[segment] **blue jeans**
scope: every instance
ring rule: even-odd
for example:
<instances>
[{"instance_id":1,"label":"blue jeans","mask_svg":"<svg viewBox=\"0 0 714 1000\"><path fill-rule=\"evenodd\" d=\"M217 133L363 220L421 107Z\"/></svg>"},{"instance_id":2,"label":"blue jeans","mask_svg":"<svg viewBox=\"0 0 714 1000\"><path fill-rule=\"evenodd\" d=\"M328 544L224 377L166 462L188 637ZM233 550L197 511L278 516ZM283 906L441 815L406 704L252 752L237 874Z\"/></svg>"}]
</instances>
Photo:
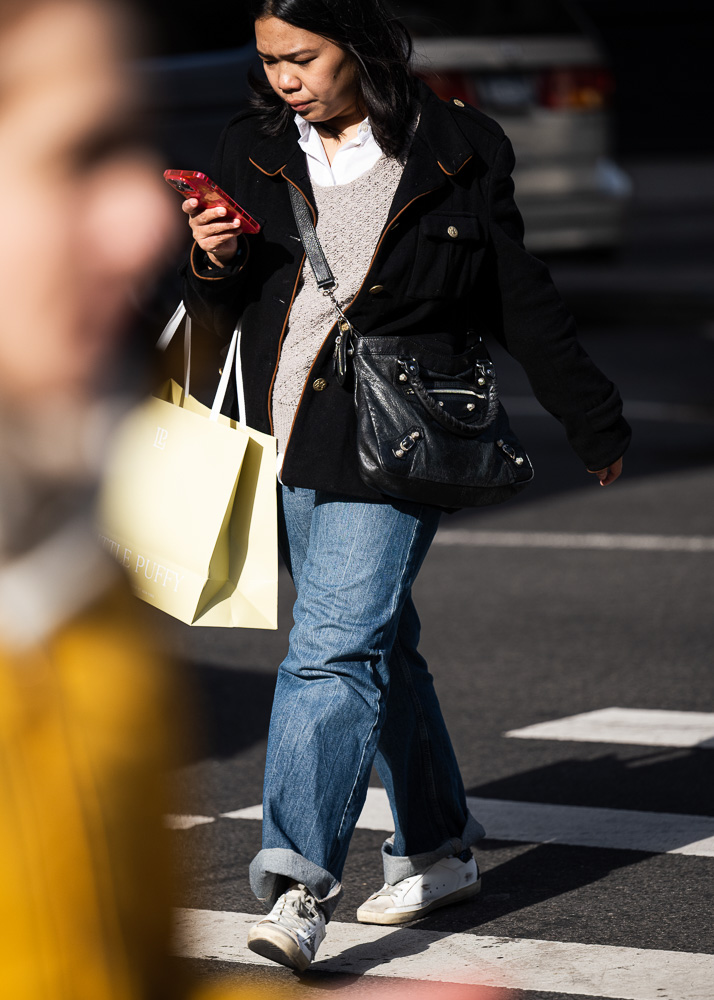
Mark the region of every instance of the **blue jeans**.
<instances>
[{"instance_id":1,"label":"blue jeans","mask_svg":"<svg viewBox=\"0 0 714 1000\"><path fill-rule=\"evenodd\" d=\"M430 506L398 501L391 504L373 504L335 495L282 486L281 491L281 547L298 590L288 654L279 670L270 726L263 800L263 847L249 867L252 888L259 899L272 904L292 880L305 883L330 917L341 893L340 881L349 843L366 797L373 762L389 796L396 834L382 845L385 879L392 884L466 848L484 835L483 829L467 811L463 784L427 666L417 649L421 626L411 597L412 586L438 526L439 512Z\"/></svg>"}]
</instances>

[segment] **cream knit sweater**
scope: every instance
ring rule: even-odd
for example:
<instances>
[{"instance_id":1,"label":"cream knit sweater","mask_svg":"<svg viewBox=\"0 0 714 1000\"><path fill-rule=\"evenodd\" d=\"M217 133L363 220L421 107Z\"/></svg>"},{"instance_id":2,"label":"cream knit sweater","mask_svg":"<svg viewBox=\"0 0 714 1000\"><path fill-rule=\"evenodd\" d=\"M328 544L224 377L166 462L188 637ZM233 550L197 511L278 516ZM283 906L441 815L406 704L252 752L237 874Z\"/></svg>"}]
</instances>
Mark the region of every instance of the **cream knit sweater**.
<instances>
[{"instance_id":1,"label":"cream knit sweater","mask_svg":"<svg viewBox=\"0 0 714 1000\"><path fill-rule=\"evenodd\" d=\"M313 186L318 216L316 231L329 265L338 283L336 297L342 308L349 303L358 290L367 272L403 170L403 162L382 156L371 169L349 183L330 187ZM280 453L285 450L295 413L311 366L325 338L336 320L336 313L330 300L318 288L308 260L304 264L280 358L272 396L273 423Z\"/></svg>"}]
</instances>

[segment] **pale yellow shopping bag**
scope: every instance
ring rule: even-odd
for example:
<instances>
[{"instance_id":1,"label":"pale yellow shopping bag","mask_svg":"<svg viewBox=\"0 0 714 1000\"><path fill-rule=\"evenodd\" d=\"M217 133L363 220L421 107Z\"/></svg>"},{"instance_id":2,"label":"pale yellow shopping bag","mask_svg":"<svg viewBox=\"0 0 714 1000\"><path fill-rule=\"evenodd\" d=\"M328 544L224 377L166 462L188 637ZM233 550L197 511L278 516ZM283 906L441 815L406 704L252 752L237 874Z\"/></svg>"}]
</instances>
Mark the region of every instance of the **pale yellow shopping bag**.
<instances>
[{"instance_id":1,"label":"pale yellow shopping bag","mask_svg":"<svg viewBox=\"0 0 714 1000\"><path fill-rule=\"evenodd\" d=\"M231 374L235 371L241 419L244 415L238 327L230 346L218 392L210 410L171 380L161 391L132 410L119 429L106 470L99 510L101 541L126 570L136 596L188 624L229 627L277 628L277 534L276 439L219 413ZM189 387L190 361L189 353L185 382Z\"/></svg>"}]
</instances>

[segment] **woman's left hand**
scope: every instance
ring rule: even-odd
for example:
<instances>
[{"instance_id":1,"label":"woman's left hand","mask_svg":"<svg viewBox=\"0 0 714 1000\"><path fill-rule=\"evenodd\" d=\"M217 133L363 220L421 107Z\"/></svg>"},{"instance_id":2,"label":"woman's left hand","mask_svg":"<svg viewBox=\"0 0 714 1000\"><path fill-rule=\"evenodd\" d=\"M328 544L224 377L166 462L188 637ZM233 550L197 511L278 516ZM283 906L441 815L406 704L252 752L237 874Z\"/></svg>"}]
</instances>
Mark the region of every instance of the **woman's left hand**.
<instances>
[{"instance_id":1,"label":"woman's left hand","mask_svg":"<svg viewBox=\"0 0 714 1000\"><path fill-rule=\"evenodd\" d=\"M596 475L599 479L601 486L607 486L614 482L622 473L623 463L623 459L620 458L607 468L600 470L587 470L591 474Z\"/></svg>"}]
</instances>

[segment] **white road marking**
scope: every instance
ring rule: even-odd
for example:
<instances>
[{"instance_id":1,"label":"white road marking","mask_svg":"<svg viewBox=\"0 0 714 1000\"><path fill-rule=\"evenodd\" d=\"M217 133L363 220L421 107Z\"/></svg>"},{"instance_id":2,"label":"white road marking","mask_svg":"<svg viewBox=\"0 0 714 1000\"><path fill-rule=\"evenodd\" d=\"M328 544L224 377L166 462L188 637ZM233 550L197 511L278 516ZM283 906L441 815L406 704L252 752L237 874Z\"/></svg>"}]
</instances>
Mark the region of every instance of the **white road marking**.
<instances>
[{"instance_id":1,"label":"white road marking","mask_svg":"<svg viewBox=\"0 0 714 1000\"><path fill-rule=\"evenodd\" d=\"M214 822L216 818L199 815L189 815L169 814L164 816L164 826L173 830L186 830L199 825L209 824Z\"/></svg>"},{"instance_id":2,"label":"white road marking","mask_svg":"<svg viewBox=\"0 0 714 1000\"><path fill-rule=\"evenodd\" d=\"M233 819L262 820L263 815L262 806L261 804L221 814L224 818Z\"/></svg>"},{"instance_id":3,"label":"white road marking","mask_svg":"<svg viewBox=\"0 0 714 1000\"><path fill-rule=\"evenodd\" d=\"M537 844L549 843L564 845L714 857L714 817L557 805L468 797L468 807L484 826L490 839ZM392 833L394 827L386 793L383 788L369 788L365 805L357 823L358 828ZM227 818L245 820L262 820L262 807L257 805L223 814Z\"/></svg>"},{"instance_id":4,"label":"white road marking","mask_svg":"<svg viewBox=\"0 0 714 1000\"><path fill-rule=\"evenodd\" d=\"M453 934L407 928L398 929L332 921L312 969L319 972L498 987L632 1000L711 1000L714 977L714 956L710 955L457 933ZM248 928L263 915L184 909L176 912L175 953L183 957L277 967L272 963L249 951L245 945Z\"/></svg>"},{"instance_id":5,"label":"white road marking","mask_svg":"<svg viewBox=\"0 0 714 1000\"><path fill-rule=\"evenodd\" d=\"M566 741L630 744L652 746L714 748L714 713L609 707L594 711L536 724L504 733L509 737Z\"/></svg>"},{"instance_id":6,"label":"white road marking","mask_svg":"<svg viewBox=\"0 0 714 1000\"><path fill-rule=\"evenodd\" d=\"M681 552L699 553L714 552L714 537L704 536L680 536L606 533L575 533L540 531L497 531L451 528L446 528L436 534L433 544L445 546L534 548Z\"/></svg>"}]
</instances>

